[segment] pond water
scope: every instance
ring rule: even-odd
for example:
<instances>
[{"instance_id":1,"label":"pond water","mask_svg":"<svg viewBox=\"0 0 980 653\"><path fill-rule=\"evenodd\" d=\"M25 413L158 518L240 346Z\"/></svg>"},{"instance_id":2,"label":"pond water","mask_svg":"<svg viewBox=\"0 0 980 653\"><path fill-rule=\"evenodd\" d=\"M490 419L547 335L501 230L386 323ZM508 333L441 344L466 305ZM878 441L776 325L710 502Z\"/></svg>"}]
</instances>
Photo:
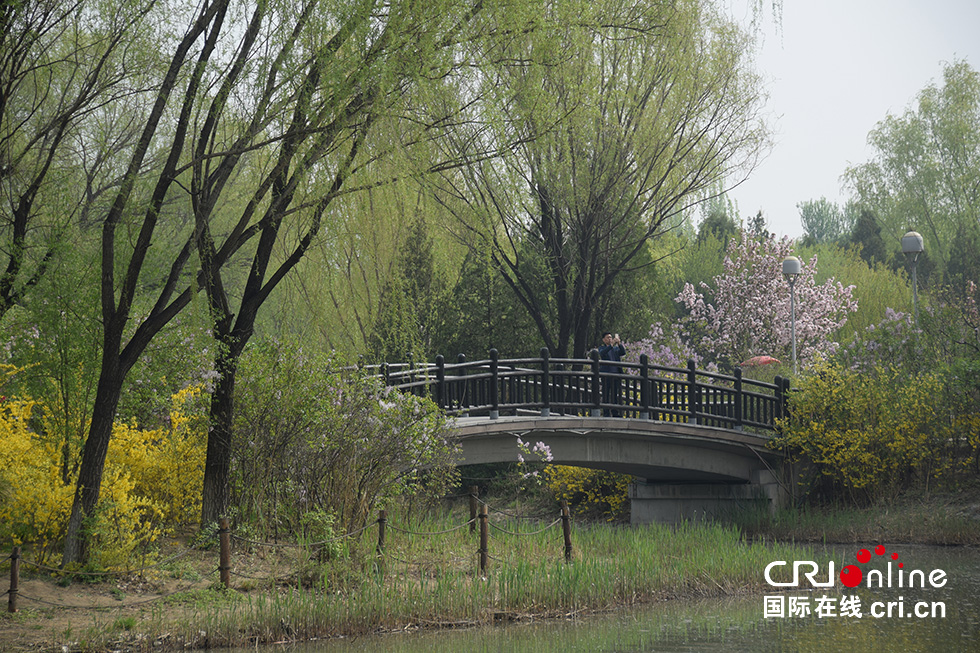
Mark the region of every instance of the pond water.
<instances>
[{"instance_id":1,"label":"pond water","mask_svg":"<svg viewBox=\"0 0 980 653\"><path fill-rule=\"evenodd\" d=\"M842 588L840 581L828 588L810 588L809 582L802 580L807 589L787 588L753 596L694 601L676 600L569 621L546 620L523 624L452 631L404 633L307 644L286 648L291 653L352 653L366 651L396 653L478 651L603 651L621 653L648 651L778 651L823 652L829 650L868 651L922 651L950 653L980 650L980 550L969 548L947 548L895 545L878 557L870 546L871 561L861 565L863 582L854 589ZM834 548L835 575L846 565L855 564L860 546ZM908 573L922 569L923 584L916 575L913 588L909 588ZM814 579L825 583L829 572L825 564ZM936 569L945 573L929 576ZM892 572L890 587L887 573Z\"/></svg>"}]
</instances>

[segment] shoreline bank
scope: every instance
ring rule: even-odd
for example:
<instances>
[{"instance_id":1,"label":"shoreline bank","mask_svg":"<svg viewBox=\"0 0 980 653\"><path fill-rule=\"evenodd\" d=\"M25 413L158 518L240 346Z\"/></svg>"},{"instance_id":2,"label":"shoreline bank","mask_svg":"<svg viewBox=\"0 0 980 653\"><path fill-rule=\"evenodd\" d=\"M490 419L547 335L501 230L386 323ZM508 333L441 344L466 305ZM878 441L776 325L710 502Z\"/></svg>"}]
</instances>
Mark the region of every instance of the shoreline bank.
<instances>
[{"instance_id":1,"label":"shoreline bank","mask_svg":"<svg viewBox=\"0 0 980 653\"><path fill-rule=\"evenodd\" d=\"M930 501L868 510L798 511L794 530L792 513L777 515L765 525L759 520L736 528L700 523L671 529L661 526L626 527L603 524L580 525L575 529L576 551L571 563L564 563L560 546L549 533L519 533L521 539L497 534L495 558L485 577L476 574L474 543L470 533L457 531L437 546L432 539L394 541L383 576L371 560L370 545L353 548L346 559L317 562L314 550L243 548L236 553L232 590L219 585L214 552L189 548L186 541L173 541L162 553L174 559L151 574L120 576L98 582L60 582L49 572L32 572L21 578L19 612L0 619L0 649L7 651L168 651L321 639L413 629L442 629L546 619L564 619L662 600L759 593L765 590L761 571L767 562L778 557L814 556L807 543L866 544L884 542L978 546L980 542L980 505ZM434 532L447 525L445 519L413 524ZM923 526L912 525L925 515L930 516Z\"/></svg>"}]
</instances>

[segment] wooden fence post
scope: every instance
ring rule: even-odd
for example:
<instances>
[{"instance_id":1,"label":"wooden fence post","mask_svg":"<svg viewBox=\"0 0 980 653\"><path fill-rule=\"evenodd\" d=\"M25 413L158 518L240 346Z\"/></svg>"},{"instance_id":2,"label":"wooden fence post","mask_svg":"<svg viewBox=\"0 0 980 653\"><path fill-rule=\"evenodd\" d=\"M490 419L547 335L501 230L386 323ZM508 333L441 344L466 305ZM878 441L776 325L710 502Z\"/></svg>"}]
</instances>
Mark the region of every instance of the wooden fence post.
<instances>
[{"instance_id":1,"label":"wooden fence post","mask_svg":"<svg viewBox=\"0 0 980 653\"><path fill-rule=\"evenodd\" d=\"M789 418L790 414L789 400L791 387L791 383L790 378L787 377L783 379L781 397L783 418Z\"/></svg>"},{"instance_id":2,"label":"wooden fence post","mask_svg":"<svg viewBox=\"0 0 980 653\"><path fill-rule=\"evenodd\" d=\"M568 504L566 500L561 500L561 514L564 542L565 561L570 563L572 556L572 545L570 535L570 516Z\"/></svg>"},{"instance_id":3,"label":"wooden fence post","mask_svg":"<svg viewBox=\"0 0 980 653\"><path fill-rule=\"evenodd\" d=\"M220 518L219 523L219 546L220 550L219 557L219 567L220 581L226 589L230 587L230 527L228 518Z\"/></svg>"},{"instance_id":4,"label":"wooden fence post","mask_svg":"<svg viewBox=\"0 0 980 653\"><path fill-rule=\"evenodd\" d=\"M479 561L480 575L485 576L488 563L488 511L486 505L482 505L480 508L479 520L480 518L480 538Z\"/></svg>"},{"instance_id":5,"label":"wooden fence post","mask_svg":"<svg viewBox=\"0 0 980 653\"><path fill-rule=\"evenodd\" d=\"M444 355L440 354L436 356L436 396L435 401L441 410L448 407L448 402L445 372L445 360Z\"/></svg>"},{"instance_id":6,"label":"wooden fence post","mask_svg":"<svg viewBox=\"0 0 980 653\"><path fill-rule=\"evenodd\" d=\"M387 515L386 510L380 510L378 520L378 537L376 550L379 568L382 574L384 573L385 565L385 551L386 529Z\"/></svg>"},{"instance_id":7,"label":"wooden fence post","mask_svg":"<svg viewBox=\"0 0 980 653\"><path fill-rule=\"evenodd\" d=\"M649 374L649 357L646 353L640 355L640 362L641 366L640 373L640 420L649 420L651 416L651 392Z\"/></svg>"},{"instance_id":8,"label":"wooden fence post","mask_svg":"<svg viewBox=\"0 0 980 653\"><path fill-rule=\"evenodd\" d=\"M476 532L477 524L476 522L477 518L478 494L478 486L470 486L469 502L470 512L470 532L472 533Z\"/></svg>"},{"instance_id":9,"label":"wooden fence post","mask_svg":"<svg viewBox=\"0 0 980 653\"><path fill-rule=\"evenodd\" d=\"M783 380L783 376L777 375L774 379L774 383L776 387L774 394L773 420L781 419L784 415ZM756 419L762 419L761 417Z\"/></svg>"},{"instance_id":10,"label":"wooden fence post","mask_svg":"<svg viewBox=\"0 0 980 653\"><path fill-rule=\"evenodd\" d=\"M8 593L8 613L13 613L17 612L17 599L19 588L20 546L13 547L11 557L10 581Z\"/></svg>"},{"instance_id":11,"label":"wooden fence post","mask_svg":"<svg viewBox=\"0 0 980 653\"><path fill-rule=\"evenodd\" d=\"M461 411L460 415L464 417L468 415L468 409L472 398L469 389L469 384L465 378L466 373L465 369L457 370L457 375L465 377L457 381L457 389L453 400L457 403L457 408ZM460 352L457 356L457 365L462 366L466 361L466 355Z\"/></svg>"}]
</instances>

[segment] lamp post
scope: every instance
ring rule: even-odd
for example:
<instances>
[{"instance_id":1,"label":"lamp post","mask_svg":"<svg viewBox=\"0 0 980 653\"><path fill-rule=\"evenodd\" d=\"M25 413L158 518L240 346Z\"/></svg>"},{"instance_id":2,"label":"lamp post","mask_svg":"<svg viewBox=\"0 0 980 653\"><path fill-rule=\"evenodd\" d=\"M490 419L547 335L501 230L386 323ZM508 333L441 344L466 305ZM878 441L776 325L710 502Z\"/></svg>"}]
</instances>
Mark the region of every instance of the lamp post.
<instances>
[{"instance_id":1,"label":"lamp post","mask_svg":"<svg viewBox=\"0 0 980 653\"><path fill-rule=\"evenodd\" d=\"M796 342L795 319L795 283L797 278L801 271L801 263L800 259L794 256L788 256L782 262L782 272L789 284L791 295L791 330L792 352L793 374L797 375L797 359Z\"/></svg>"},{"instance_id":2,"label":"lamp post","mask_svg":"<svg viewBox=\"0 0 980 653\"><path fill-rule=\"evenodd\" d=\"M922 235L914 231L909 231L901 238L902 250L910 264L913 290L913 299L915 326L918 331L919 324L917 294L917 279L916 274L917 260L919 256L924 250Z\"/></svg>"}]
</instances>

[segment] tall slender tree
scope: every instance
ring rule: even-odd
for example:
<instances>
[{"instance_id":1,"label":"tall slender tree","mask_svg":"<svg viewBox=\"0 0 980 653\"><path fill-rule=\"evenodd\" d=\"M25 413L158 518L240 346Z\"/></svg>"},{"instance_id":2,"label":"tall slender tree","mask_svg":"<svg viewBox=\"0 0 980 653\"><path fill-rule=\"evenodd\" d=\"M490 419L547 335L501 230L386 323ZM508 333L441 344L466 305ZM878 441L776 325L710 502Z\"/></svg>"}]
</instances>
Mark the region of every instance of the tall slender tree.
<instances>
[{"instance_id":1,"label":"tall slender tree","mask_svg":"<svg viewBox=\"0 0 980 653\"><path fill-rule=\"evenodd\" d=\"M143 292L144 270L160 222L167 217L165 209L168 197L179 186L178 179L194 109L204 75L217 44L229 7L228 0L213 0L191 10L188 28L174 40L171 56L148 103L148 109L140 114L141 134L132 148L121 183L101 221L101 274L102 356L92 418L83 450L72 510L67 527L63 565L87 561L88 551L84 522L95 514L100 495L102 475L124 379L154 336L190 302L197 285L186 281L185 270L193 252L196 234L192 228L182 244L156 243L157 249L173 253L168 274L156 285L151 307L143 316L133 316ZM163 163L149 176L144 167L156 153L162 153Z\"/></svg>"},{"instance_id":2,"label":"tall slender tree","mask_svg":"<svg viewBox=\"0 0 980 653\"><path fill-rule=\"evenodd\" d=\"M262 26L292 25L292 32L259 78L261 91L249 112L251 123L231 145L225 143L222 120L234 91L252 82L251 53L244 45L208 110L197 140L191 195L199 238L197 242L204 287L214 320L213 333L219 344L215 367L220 376L212 395L201 523L213 522L226 510L234 413L234 391L238 362L254 331L259 310L286 276L292 272L317 239L328 211L341 194L352 191L347 181L367 164L392 154L371 137L377 122L403 130L404 141L423 140L429 130L438 131L437 121L422 123L412 119L409 101L428 81L450 74L456 66L453 46L487 3L480 0L465 3L364 0L352 6L336 0L309 0L299 5L258 5L248 35L258 44ZM242 156L261 139L274 144L263 148L266 158L250 169L249 191L220 247L217 242L213 212ZM222 266L241 240L255 236L244 287L234 292ZM265 35L272 39L282 28Z\"/></svg>"},{"instance_id":3,"label":"tall slender tree","mask_svg":"<svg viewBox=\"0 0 980 653\"><path fill-rule=\"evenodd\" d=\"M471 122L448 142L452 156L468 156L472 165L443 173L432 185L434 193L457 218L455 235L475 251L490 251L492 263L537 326L541 342L558 355L583 356L596 335L595 308L626 273L650 262L641 256L651 240L681 224L683 211L703 198L721 178L738 179L751 168L766 143L766 129L760 117L761 88L748 66L749 38L701 2L684 0L666 4L624 0L601 3L547 2L541 21L551 27L528 32L524 38L498 46L489 56L497 64L485 71L478 91L460 89ZM502 159L486 159L485 152L508 146L514 154Z\"/></svg>"}]
</instances>

